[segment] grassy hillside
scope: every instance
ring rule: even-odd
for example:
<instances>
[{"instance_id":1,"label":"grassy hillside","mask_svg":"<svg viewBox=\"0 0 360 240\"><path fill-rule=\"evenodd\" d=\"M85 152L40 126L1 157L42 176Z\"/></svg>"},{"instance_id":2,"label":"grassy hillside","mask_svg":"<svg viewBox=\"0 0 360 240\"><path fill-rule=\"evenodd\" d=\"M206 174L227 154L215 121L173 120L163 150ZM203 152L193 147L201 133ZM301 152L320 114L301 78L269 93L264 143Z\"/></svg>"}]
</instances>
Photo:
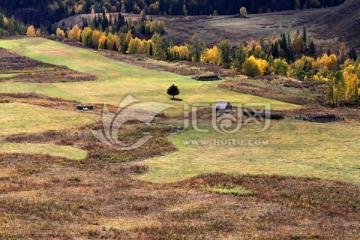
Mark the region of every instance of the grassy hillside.
<instances>
[{"instance_id":1,"label":"grassy hillside","mask_svg":"<svg viewBox=\"0 0 360 240\"><path fill-rule=\"evenodd\" d=\"M0 83L0 92L6 93L21 92L32 92L65 99L91 103L105 103L118 105L126 95L131 94L136 98L145 101L151 101L169 103L176 106L168 111L169 113L178 114L182 112L182 103L214 103L220 100L227 100L236 103L270 103L276 109L291 109L298 108L298 106L282 102L244 94L240 94L218 88L217 86L218 82L198 82L186 77L167 72L146 69L116 61L106 58L100 54L91 50L72 47L67 45L44 39L32 38L25 38L17 40L0 41L0 46L12 50L19 54L23 54L34 59L57 65L64 65L72 69L82 72L86 72L97 76L99 80L90 82L58 83ZM185 100L182 102L175 102L170 100L166 93L167 88L173 84L178 85L182 94L179 97Z\"/></svg>"},{"instance_id":2,"label":"grassy hillside","mask_svg":"<svg viewBox=\"0 0 360 240\"><path fill-rule=\"evenodd\" d=\"M305 19L299 23L304 24L309 24L318 26L317 29L318 33L324 40L333 38L335 36L339 37L340 41L346 42L351 46L360 49L359 32L360 34L360 1L356 0L347 0L345 3L337 7L326 9L323 14L314 14L312 18Z\"/></svg>"},{"instance_id":3,"label":"grassy hillside","mask_svg":"<svg viewBox=\"0 0 360 240\"><path fill-rule=\"evenodd\" d=\"M181 134L173 135L169 138L178 148L178 152L161 157L146 160L144 163L150 166L150 172L140 178L152 181L174 181L205 173L219 172L234 173L250 173L254 174L265 173L285 175L320 177L322 178L353 182L360 182L356 172L359 166L356 161L360 156L357 150L356 131L352 129L360 129L358 123L338 123L326 125L299 122L289 119L281 122L273 122L271 129L262 133L257 133L253 126L247 126L237 133L229 135L219 134L213 131L207 134L203 134L192 130L188 130ZM197 82L186 77L163 71L150 70L108 59L98 53L91 50L77 48L44 39L37 39L27 38L13 41L1 41L0 45L32 58L57 65L65 65L76 70L93 74L98 76L98 80L90 82L55 83L0 83L1 92L34 92L56 97L93 103L110 103L116 105L128 94L145 101L151 101L169 103L174 105L168 113L175 114L181 114L183 110L182 102L175 102L170 100L165 91L170 84L174 83L179 86L182 92L180 96L187 103L212 103L218 100L223 99L238 103L271 103L277 109L293 109L299 106L224 90L217 87L218 82ZM3 132L8 134L12 133L42 131L73 126L79 123L87 124L91 119L83 120L80 117L69 121L67 116L57 111L48 111L34 122L30 120L37 108L23 107L26 111L20 111L21 105L16 104L17 108L2 107L11 115L23 120L14 127L13 121L8 122L7 127ZM203 141L229 138L245 141L254 140L264 140L269 142L267 146L236 146L192 145L183 142L195 140ZM202 124L210 128L208 121L203 120ZM82 118L89 118L89 115L81 115ZM54 126L50 124L58 121ZM53 118L58 115L60 119ZM19 128L19 124L25 127Z\"/></svg>"},{"instance_id":4,"label":"grassy hillside","mask_svg":"<svg viewBox=\"0 0 360 240\"><path fill-rule=\"evenodd\" d=\"M292 109L300 107L295 105L245 94L240 94L218 88L216 82L198 82L186 77L163 71L149 70L109 59L98 53L91 50L78 48L43 39L29 38L24 39L0 41L0 46L37 60L58 65L64 65L75 70L92 74L97 76L99 80L93 81L57 83L0 82L0 93L36 93L69 100L76 100L82 102L118 105L128 94L132 94L135 98L146 101L169 103L174 106L168 110L168 114L182 114L183 108L182 103L213 103L222 99L240 103L271 103L275 109ZM6 136L14 134L44 132L48 130L60 130L68 128L74 128L88 124L100 119L97 115L87 114L48 108L19 103L0 103L0 109L3 114L0 118L2 125L1 134ZM177 84L181 90L181 97L185 101L171 101L165 90L173 83ZM7 152L15 151L22 152L17 145L7 145ZM40 153L36 147L28 150L27 153Z\"/></svg>"}]
</instances>

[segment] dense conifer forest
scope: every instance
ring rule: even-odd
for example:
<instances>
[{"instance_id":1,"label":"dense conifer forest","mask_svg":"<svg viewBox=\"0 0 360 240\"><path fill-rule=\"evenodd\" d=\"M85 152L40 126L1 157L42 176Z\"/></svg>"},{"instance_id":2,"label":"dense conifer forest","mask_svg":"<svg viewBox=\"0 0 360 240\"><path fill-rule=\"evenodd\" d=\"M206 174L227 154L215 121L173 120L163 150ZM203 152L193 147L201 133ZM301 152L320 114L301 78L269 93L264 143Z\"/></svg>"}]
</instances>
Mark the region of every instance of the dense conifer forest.
<instances>
[{"instance_id":1,"label":"dense conifer forest","mask_svg":"<svg viewBox=\"0 0 360 240\"><path fill-rule=\"evenodd\" d=\"M344 0L250 0L32 0L28 1L18 0L1 0L0 6L9 16L14 15L27 24L34 24L39 26L41 23L48 26L53 23L69 16L85 13L102 13L104 8L107 12L140 13L145 10L146 14L157 15L208 15L212 14L225 15L229 15L238 14L241 7L245 7L248 13L261 13L279 11L336 6L344 2Z\"/></svg>"}]
</instances>

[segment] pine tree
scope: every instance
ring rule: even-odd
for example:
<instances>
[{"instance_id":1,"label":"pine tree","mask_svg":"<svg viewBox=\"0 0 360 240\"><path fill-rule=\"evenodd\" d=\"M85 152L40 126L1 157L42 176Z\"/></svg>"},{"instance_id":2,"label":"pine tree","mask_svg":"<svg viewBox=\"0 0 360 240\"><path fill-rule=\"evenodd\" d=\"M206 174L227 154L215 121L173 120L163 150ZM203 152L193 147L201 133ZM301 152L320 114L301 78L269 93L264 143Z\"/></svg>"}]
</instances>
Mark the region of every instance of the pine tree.
<instances>
[{"instance_id":1,"label":"pine tree","mask_svg":"<svg viewBox=\"0 0 360 240\"><path fill-rule=\"evenodd\" d=\"M309 56L314 57L315 59L316 55L316 47L313 41L311 41L309 47Z\"/></svg>"},{"instance_id":2,"label":"pine tree","mask_svg":"<svg viewBox=\"0 0 360 240\"><path fill-rule=\"evenodd\" d=\"M87 13L91 13L91 8L90 10L91 6L91 0L86 0L85 7L85 12Z\"/></svg>"},{"instance_id":3,"label":"pine tree","mask_svg":"<svg viewBox=\"0 0 360 240\"><path fill-rule=\"evenodd\" d=\"M152 40L154 43L153 55L157 58L161 60L166 60L168 56L168 52L169 44L168 38L165 36L161 36L158 34L154 34L152 38Z\"/></svg>"},{"instance_id":4,"label":"pine tree","mask_svg":"<svg viewBox=\"0 0 360 240\"><path fill-rule=\"evenodd\" d=\"M203 43L199 40L197 33L196 33L192 36L190 48L190 53L192 57L192 61L197 62L199 62L201 57L202 52L203 52L205 47Z\"/></svg>"},{"instance_id":5,"label":"pine tree","mask_svg":"<svg viewBox=\"0 0 360 240\"><path fill-rule=\"evenodd\" d=\"M124 2L122 2L121 11L121 13L126 13L126 8Z\"/></svg>"},{"instance_id":6,"label":"pine tree","mask_svg":"<svg viewBox=\"0 0 360 240\"><path fill-rule=\"evenodd\" d=\"M272 56L275 58L279 58L279 45L277 41L276 41L274 45L272 45Z\"/></svg>"},{"instance_id":7,"label":"pine tree","mask_svg":"<svg viewBox=\"0 0 360 240\"><path fill-rule=\"evenodd\" d=\"M103 31L107 29L109 26L109 22L107 17L106 14L105 10L103 10L102 17L102 29Z\"/></svg>"},{"instance_id":8,"label":"pine tree","mask_svg":"<svg viewBox=\"0 0 360 240\"><path fill-rule=\"evenodd\" d=\"M305 45L306 48L307 44L307 31L305 27L303 29L303 36L302 34L303 41Z\"/></svg>"},{"instance_id":9,"label":"pine tree","mask_svg":"<svg viewBox=\"0 0 360 240\"><path fill-rule=\"evenodd\" d=\"M358 58L358 56L355 48L353 48L353 58L355 62Z\"/></svg>"},{"instance_id":10,"label":"pine tree","mask_svg":"<svg viewBox=\"0 0 360 240\"><path fill-rule=\"evenodd\" d=\"M230 68L231 64L230 42L228 40L224 40L219 43L219 48L220 56L221 66L224 68Z\"/></svg>"},{"instance_id":11,"label":"pine tree","mask_svg":"<svg viewBox=\"0 0 360 240\"><path fill-rule=\"evenodd\" d=\"M348 55L349 59L351 59L355 61L357 60L357 54L355 48L350 48Z\"/></svg>"},{"instance_id":12,"label":"pine tree","mask_svg":"<svg viewBox=\"0 0 360 240\"><path fill-rule=\"evenodd\" d=\"M327 49L327 52L326 52L329 57L332 53L333 52L329 49Z\"/></svg>"},{"instance_id":13,"label":"pine tree","mask_svg":"<svg viewBox=\"0 0 360 240\"><path fill-rule=\"evenodd\" d=\"M243 64L246 60L248 56L245 46L242 42L241 45L240 43L236 48L235 53L235 57L233 62L233 66L237 71L241 71Z\"/></svg>"},{"instance_id":14,"label":"pine tree","mask_svg":"<svg viewBox=\"0 0 360 240\"><path fill-rule=\"evenodd\" d=\"M285 34L281 34L282 36L281 42L280 45L282 49L286 52L288 48L287 40Z\"/></svg>"}]
</instances>

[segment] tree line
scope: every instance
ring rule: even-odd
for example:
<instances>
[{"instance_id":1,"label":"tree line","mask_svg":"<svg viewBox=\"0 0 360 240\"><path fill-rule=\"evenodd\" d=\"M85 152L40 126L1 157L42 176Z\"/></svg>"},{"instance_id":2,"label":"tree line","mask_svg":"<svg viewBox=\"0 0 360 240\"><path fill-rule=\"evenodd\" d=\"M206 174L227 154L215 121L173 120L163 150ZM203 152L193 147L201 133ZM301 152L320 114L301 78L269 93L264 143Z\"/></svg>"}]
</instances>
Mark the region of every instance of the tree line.
<instances>
[{"instance_id":1,"label":"tree line","mask_svg":"<svg viewBox=\"0 0 360 240\"><path fill-rule=\"evenodd\" d=\"M212 14L219 15L228 15L239 14L240 8L246 9L248 13L261 13L290 10L336 6L343 3L345 0L249 0L157 0L25 0L1 0L0 6L6 13L8 17L14 14L26 24L36 25L35 27L45 26L48 32L55 32L53 24L63 19L77 14L100 13L104 11L111 13L117 12L138 14L142 13L150 15L208 15ZM29 7L34 11L18 11L21 9L28 9Z\"/></svg>"}]
</instances>

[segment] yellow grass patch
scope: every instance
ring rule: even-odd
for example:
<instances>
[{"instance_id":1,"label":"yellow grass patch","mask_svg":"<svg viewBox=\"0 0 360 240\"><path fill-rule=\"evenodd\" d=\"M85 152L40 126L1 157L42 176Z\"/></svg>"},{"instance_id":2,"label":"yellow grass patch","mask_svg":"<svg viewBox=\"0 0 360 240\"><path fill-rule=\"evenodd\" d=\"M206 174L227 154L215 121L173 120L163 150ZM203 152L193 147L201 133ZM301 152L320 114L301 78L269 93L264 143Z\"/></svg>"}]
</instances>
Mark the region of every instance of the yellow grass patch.
<instances>
[{"instance_id":1,"label":"yellow grass patch","mask_svg":"<svg viewBox=\"0 0 360 240\"><path fill-rule=\"evenodd\" d=\"M103 218L100 220L100 224L105 227L108 228L112 228L122 230L129 230L137 228L153 227L157 227L161 226L161 223L157 220L153 218L150 216L146 216L142 217L134 218L127 217L107 218Z\"/></svg>"},{"instance_id":2,"label":"yellow grass patch","mask_svg":"<svg viewBox=\"0 0 360 240\"><path fill-rule=\"evenodd\" d=\"M52 144L44 144L22 143L0 143L0 153L11 153L32 154L37 155L37 154L54 156L55 157L70 158L68 159L80 160L85 158L87 154L86 151L74 147L68 146L64 146Z\"/></svg>"},{"instance_id":3,"label":"yellow grass patch","mask_svg":"<svg viewBox=\"0 0 360 240\"><path fill-rule=\"evenodd\" d=\"M96 115L72 111L58 110L22 103L0 103L0 136L23 133L32 133L41 132L49 130L60 130L68 128L73 128L92 123L97 119Z\"/></svg>"},{"instance_id":4,"label":"yellow grass patch","mask_svg":"<svg viewBox=\"0 0 360 240\"><path fill-rule=\"evenodd\" d=\"M41 46L32 46L31 48L32 50L40 53L42 52L46 52L49 57L73 57L77 55L69 49L69 50L64 49L60 49L55 46L43 46L39 45Z\"/></svg>"}]
</instances>

